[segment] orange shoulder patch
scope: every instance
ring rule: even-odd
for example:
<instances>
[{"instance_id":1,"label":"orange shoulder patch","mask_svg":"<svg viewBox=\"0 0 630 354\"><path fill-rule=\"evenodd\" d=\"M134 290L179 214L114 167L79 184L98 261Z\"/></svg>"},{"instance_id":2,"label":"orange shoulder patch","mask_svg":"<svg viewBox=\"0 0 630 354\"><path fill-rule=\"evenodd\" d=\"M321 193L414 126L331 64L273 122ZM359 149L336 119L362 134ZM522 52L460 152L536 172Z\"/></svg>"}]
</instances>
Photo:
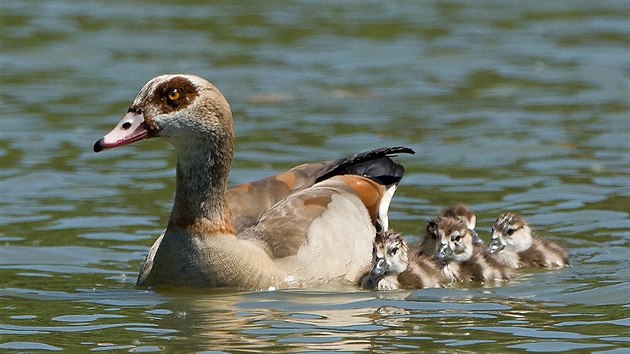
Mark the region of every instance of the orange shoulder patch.
<instances>
[{"instance_id":1,"label":"orange shoulder patch","mask_svg":"<svg viewBox=\"0 0 630 354\"><path fill-rule=\"evenodd\" d=\"M228 192L239 193L247 193L251 187L251 183L245 183L243 184L231 187L228 190Z\"/></svg>"},{"instance_id":2,"label":"orange shoulder patch","mask_svg":"<svg viewBox=\"0 0 630 354\"><path fill-rule=\"evenodd\" d=\"M289 190L293 189L294 186L296 182L296 178L294 173L290 171L288 171L275 176L276 180L283 183L284 184L289 188Z\"/></svg>"},{"instance_id":3,"label":"orange shoulder patch","mask_svg":"<svg viewBox=\"0 0 630 354\"><path fill-rule=\"evenodd\" d=\"M361 200L368 210L373 222L377 220L379 206L383 193L383 187L376 183L366 178L355 175L343 175L341 178L344 183L350 187Z\"/></svg>"}]
</instances>

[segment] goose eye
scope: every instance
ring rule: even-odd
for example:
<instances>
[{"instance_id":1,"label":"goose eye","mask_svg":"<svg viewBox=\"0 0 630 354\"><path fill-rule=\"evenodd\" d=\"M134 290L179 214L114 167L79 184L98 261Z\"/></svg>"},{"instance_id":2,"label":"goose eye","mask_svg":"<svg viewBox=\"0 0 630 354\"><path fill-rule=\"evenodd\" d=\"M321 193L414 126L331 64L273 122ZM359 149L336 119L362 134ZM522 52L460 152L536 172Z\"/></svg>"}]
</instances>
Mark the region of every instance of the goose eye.
<instances>
[{"instance_id":1,"label":"goose eye","mask_svg":"<svg viewBox=\"0 0 630 354\"><path fill-rule=\"evenodd\" d=\"M181 95L179 90L177 89L172 89L168 94L168 98L170 101L174 101L180 98Z\"/></svg>"},{"instance_id":2,"label":"goose eye","mask_svg":"<svg viewBox=\"0 0 630 354\"><path fill-rule=\"evenodd\" d=\"M390 251L392 255L396 255L397 251L398 253L399 248L397 247L393 247Z\"/></svg>"},{"instance_id":3,"label":"goose eye","mask_svg":"<svg viewBox=\"0 0 630 354\"><path fill-rule=\"evenodd\" d=\"M513 229L508 229L507 231L507 235L512 236L514 234L515 230Z\"/></svg>"}]
</instances>

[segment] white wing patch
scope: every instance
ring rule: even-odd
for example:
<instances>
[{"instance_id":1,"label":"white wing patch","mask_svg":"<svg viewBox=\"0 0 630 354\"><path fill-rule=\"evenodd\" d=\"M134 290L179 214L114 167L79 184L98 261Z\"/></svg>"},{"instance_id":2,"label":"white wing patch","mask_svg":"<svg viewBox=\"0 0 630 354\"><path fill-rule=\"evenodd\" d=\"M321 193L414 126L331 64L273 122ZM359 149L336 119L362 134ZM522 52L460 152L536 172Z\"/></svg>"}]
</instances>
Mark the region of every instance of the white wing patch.
<instances>
[{"instance_id":1,"label":"white wing patch","mask_svg":"<svg viewBox=\"0 0 630 354\"><path fill-rule=\"evenodd\" d=\"M295 262L296 267L290 273L291 280L299 282L321 282L327 279L332 279L345 276L346 280L354 283L358 282L359 278L370 265L372 256L372 246L376 231L372 224L370 216L359 198L353 195L345 194L334 194L326 211L312 222L308 230L307 242L299 249L297 255L290 257L286 260L289 264Z\"/></svg>"}]
</instances>

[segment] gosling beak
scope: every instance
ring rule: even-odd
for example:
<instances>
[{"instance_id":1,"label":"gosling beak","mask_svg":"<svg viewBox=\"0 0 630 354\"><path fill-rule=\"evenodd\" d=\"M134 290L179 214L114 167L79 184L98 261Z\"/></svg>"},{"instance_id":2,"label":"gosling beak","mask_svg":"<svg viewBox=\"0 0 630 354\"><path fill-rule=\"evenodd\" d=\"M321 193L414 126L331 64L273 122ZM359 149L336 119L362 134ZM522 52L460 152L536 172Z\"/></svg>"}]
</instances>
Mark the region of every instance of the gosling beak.
<instances>
[{"instance_id":1,"label":"gosling beak","mask_svg":"<svg viewBox=\"0 0 630 354\"><path fill-rule=\"evenodd\" d=\"M444 263L447 261L448 257L452 255L452 249L447 245L449 244L443 244L445 245L440 245L439 251L436 253L435 258L438 262L442 262Z\"/></svg>"},{"instance_id":2,"label":"gosling beak","mask_svg":"<svg viewBox=\"0 0 630 354\"><path fill-rule=\"evenodd\" d=\"M389 267L387 263L384 258L377 258L375 263L370 271L371 276L375 278L382 277L387 271Z\"/></svg>"},{"instance_id":3,"label":"gosling beak","mask_svg":"<svg viewBox=\"0 0 630 354\"><path fill-rule=\"evenodd\" d=\"M493 254L491 253L496 253L502 250L502 249L506 246L502 244L499 238L493 238L489 246L486 251L488 253Z\"/></svg>"},{"instance_id":4,"label":"gosling beak","mask_svg":"<svg viewBox=\"0 0 630 354\"><path fill-rule=\"evenodd\" d=\"M112 131L99 140L94 145L94 151L97 152L133 143L150 137L149 131L144 123L144 114L139 110L130 111L119 121L119 122Z\"/></svg>"},{"instance_id":5,"label":"gosling beak","mask_svg":"<svg viewBox=\"0 0 630 354\"><path fill-rule=\"evenodd\" d=\"M474 246L481 246L485 243L484 242L479 236L477 232L473 229L469 229L470 232L472 236Z\"/></svg>"}]
</instances>

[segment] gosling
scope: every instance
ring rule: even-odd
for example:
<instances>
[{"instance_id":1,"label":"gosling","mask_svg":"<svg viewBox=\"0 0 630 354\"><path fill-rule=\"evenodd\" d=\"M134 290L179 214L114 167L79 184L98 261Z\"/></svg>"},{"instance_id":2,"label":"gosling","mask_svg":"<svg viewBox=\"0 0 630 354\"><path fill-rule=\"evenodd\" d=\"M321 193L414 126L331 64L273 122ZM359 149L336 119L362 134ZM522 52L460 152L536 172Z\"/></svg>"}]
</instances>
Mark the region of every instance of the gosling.
<instances>
[{"instance_id":1,"label":"gosling","mask_svg":"<svg viewBox=\"0 0 630 354\"><path fill-rule=\"evenodd\" d=\"M373 265L370 271L362 280L362 286L365 288L375 288L379 290L408 289L417 289L437 287L443 286L441 273L434 262L428 257L415 253L409 254L409 250L406 242L400 233L389 230L389 231L378 233L375 239L373 251Z\"/></svg>"},{"instance_id":2,"label":"gosling","mask_svg":"<svg viewBox=\"0 0 630 354\"><path fill-rule=\"evenodd\" d=\"M492 229L492 240L486 251L500 262L512 268L537 267L552 268L566 267L571 266L568 257L568 252L560 246L550 241L533 236L532 231L525 219L515 213L507 212L499 216L494 223Z\"/></svg>"},{"instance_id":3,"label":"gosling","mask_svg":"<svg viewBox=\"0 0 630 354\"><path fill-rule=\"evenodd\" d=\"M452 282L457 281L461 282L468 281L488 282L505 281L510 280L511 272L509 268L488 256L482 248L474 246L473 237L465 222L459 218L438 216L427 224L427 234L431 235L436 241L436 247L434 251L434 258L441 269L445 279Z\"/></svg>"},{"instance_id":4,"label":"gosling","mask_svg":"<svg viewBox=\"0 0 630 354\"><path fill-rule=\"evenodd\" d=\"M444 211L441 215L443 217L448 217L458 219L464 221L473 239L473 245L476 247L480 247L484 245L483 241L475 230L476 226L476 216L468 206L462 203L458 203ZM436 243L438 242L434 234L426 232L420 244L420 253L427 255L432 257L435 253Z\"/></svg>"}]
</instances>

